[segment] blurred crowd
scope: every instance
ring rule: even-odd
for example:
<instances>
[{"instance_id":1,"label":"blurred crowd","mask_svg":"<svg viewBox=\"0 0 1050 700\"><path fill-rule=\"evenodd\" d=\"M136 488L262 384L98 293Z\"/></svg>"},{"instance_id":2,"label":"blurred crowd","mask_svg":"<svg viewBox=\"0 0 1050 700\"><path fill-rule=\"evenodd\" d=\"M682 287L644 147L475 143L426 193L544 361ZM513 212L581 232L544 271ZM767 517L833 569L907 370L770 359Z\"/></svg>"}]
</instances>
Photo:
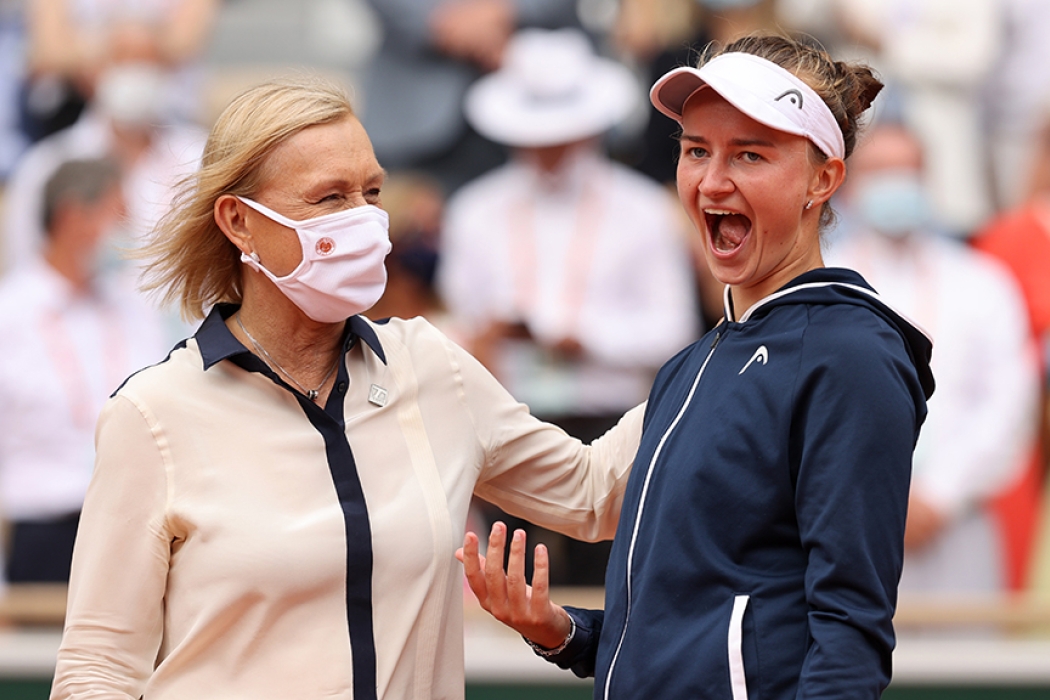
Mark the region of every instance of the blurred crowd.
<instances>
[{"instance_id":1,"label":"blurred crowd","mask_svg":"<svg viewBox=\"0 0 1050 700\"><path fill-rule=\"evenodd\" d=\"M1050 592L1050 492L1046 451L1050 349L1050 41L1050 3L1038 0L313 0L309 4L370 49L330 54L354 64L341 67L388 180L383 192L393 243L386 294L369 316L424 316L477 356L535 414L588 442L643 399L658 367L721 318L721 290L709 275L675 196L676 126L650 109L645 90L666 69L691 62L706 45L760 29L803 33L838 57L867 60L887 84L835 207L838 221L826 237L826 262L857 269L885 298L933 336L937 388L915 457L902 593ZM177 316L136 291L135 250L169 207L175 186L201 159L216 85L230 86L223 18L271 11L262 0L0 0L0 496L6 582L65 581L80 505L92 467L93 422L103 401L133 371L163 359L169 348L192 331ZM601 585L608 549L533 531L550 548L555 585ZM474 530L507 515L478 502Z\"/></svg>"}]
</instances>

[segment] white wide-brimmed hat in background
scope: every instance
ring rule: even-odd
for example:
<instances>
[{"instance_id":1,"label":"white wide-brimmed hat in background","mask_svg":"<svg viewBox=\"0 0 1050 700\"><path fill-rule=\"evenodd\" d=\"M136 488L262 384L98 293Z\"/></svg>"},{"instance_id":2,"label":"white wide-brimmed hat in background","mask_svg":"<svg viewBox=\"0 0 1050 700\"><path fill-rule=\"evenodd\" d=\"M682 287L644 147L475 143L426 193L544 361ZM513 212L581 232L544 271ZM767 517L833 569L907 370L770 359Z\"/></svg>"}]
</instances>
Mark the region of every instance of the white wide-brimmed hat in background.
<instances>
[{"instance_id":1,"label":"white wide-brimmed hat in background","mask_svg":"<svg viewBox=\"0 0 1050 700\"><path fill-rule=\"evenodd\" d=\"M628 69L617 62L596 55L587 36L576 29L541 30L528 28L515 35L508 46L503 66L498 70L479 79L468 91L465 102L465 113L472 126L485 137L500 143L517 147L542 147L572 142L601 134L625 119L642 97L642 89Z\"/></svg>"}]
</instances>

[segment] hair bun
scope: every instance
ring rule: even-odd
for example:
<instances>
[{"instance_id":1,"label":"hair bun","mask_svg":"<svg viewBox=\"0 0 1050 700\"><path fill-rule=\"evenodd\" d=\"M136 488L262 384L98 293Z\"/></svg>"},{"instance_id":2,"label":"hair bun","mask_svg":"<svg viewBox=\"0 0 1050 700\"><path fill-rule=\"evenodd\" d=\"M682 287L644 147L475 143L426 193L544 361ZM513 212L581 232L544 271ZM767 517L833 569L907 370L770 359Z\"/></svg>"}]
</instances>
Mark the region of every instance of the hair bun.
<instances>
[{"instance_id":1,"label":"hair bun","mask_svg":"<svg viewBox=\"0 0 1050 700\"><path fill-rule=\"evenodd\" d=\"M884 86L871 68L866 65L836 61L834 65L850 86L854 103L852 111L858 116L870 108L874 100L882 90Z\"/></svg>"}]
</instances>

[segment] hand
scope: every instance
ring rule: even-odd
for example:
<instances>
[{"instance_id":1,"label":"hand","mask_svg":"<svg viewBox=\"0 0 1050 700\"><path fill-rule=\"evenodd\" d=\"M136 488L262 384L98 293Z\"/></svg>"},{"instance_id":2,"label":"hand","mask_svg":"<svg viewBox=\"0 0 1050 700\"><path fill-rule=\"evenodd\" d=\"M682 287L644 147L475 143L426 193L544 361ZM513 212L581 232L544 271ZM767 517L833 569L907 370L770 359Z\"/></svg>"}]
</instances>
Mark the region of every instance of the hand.
<instances>
[{"instance_id":1,"label":"hand","mask_svg":"<svg viewBox=\"0 0 1050 700\"><path fill-rule=\"evenodd\" d=\"M911 551L918 550L927 545L940 534L946 523L946 517L938 508L913 490L909 497L909 502L904 541L905 549Z\"/></svg>"},{"instance_id":2,"label":"hand","mask_svg":"<svg viewBox=\"0 0 1050 700\"><path fill-rule=\"evenodd\" d=\"M503 53L515 27L515 15L514 6L506 0L449 0L440 4L431 14L430 24L434 45L442 52L476 64L485 71L495 70L502 63Z\"/></svg>"},{"instance_id":3,"label":"hand","mask_svg":"<svg viewBox=\"0 0 1050 700\"><path fill-rule=\"evenodd\" d=\"M562 644L571 632L571 621L566 611L549 600L549 566L547 550L541 543L535 550L533 585L528 585L525 579L526 536L523 530L515 530L510 547L510 555L506 572L503 567L506 532L506 524L497 521L491 529L486 556L479 555L479 539L473 531L466 534L463 548L456 551L456 557L464 564L467 580L482 608L498 620L542 647L552 649Z\"/></svg>"},{"instance_id":4,"label":"hand","mask_svg":"<svg viewBox=\"0 0 1050 700\"><path fill-rule=\"evenodd\" d=\"M619 12L611 33L614 45L621 51L646 63L651 61L666 45L666 8L651 0L622 0L619 4Z\"/></svg>"}]
</instances>

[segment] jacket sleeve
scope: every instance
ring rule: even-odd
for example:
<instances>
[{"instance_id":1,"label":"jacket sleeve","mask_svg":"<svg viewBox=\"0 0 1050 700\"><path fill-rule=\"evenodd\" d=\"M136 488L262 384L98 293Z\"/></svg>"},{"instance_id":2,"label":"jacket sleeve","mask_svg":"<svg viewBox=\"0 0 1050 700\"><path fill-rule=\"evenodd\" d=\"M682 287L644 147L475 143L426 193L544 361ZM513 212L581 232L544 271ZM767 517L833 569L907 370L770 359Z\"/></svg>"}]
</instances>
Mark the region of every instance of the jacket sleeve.
<instances>
[{"instance_id":1,"label":"jacket sleeve","mask_svg":"<svg viewBox=\"0 0 1050 700\"><path fill-rule=\"evenodd\" d=\"M913 447L926 411L915 372L897 333L872 314L868 328L852 323L810 325L805 334L790 439L790 453L796 474L796 513L801 541L807 557L805 580L810 639L800 678L798 698L877 698L890 681L894 634L892 624L903 557L903 539Z\"/></svg>"},{"instance_id":2,"label":"jacket sleeve","mask_svg":"<svg viewBox=\"0 0 1050 700\"><path fill-rule=\"evenodd\" d=\"M580 678L594 677L598 644L604 620L604 611L577 608L566 606L565 610L574 621L575 629L573 637L563 650L557 654L542 657L561 668L570 670Z\"/></svg>"},{"instance_id":3,"label":"jacket sleeve","mask_svg":"<svg viewBox=\"0 0 1050 700\"><path fill-rule=\"evenodd\" d=\"M164 600L172 540L164 515L168 498L166 466L146 415L129 400L119 396L109 401L102 412L96 436L96 467L82 511L73 560L64 633L57 660L51 700L79 699L84 698L118 700L141 698L157 657L163 628Z\"/></svg>"}]
</instances>

